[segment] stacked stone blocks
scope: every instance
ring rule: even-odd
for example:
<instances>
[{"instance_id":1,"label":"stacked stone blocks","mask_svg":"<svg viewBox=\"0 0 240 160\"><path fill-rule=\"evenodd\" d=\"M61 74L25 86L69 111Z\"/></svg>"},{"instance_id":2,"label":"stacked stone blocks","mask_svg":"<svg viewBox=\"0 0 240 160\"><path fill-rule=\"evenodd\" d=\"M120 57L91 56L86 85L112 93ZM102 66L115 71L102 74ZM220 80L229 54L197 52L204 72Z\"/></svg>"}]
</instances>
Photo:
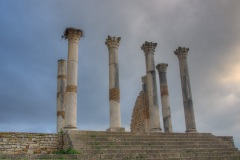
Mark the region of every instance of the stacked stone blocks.
<instances>
[{"instance_id":1,"label":"stacked stone blocks","mask_svg":"<svg viewBox=\"0 0 240 160\"><path fill-rule=\"evenodd\" d=\"M23 133L7 132L3 132L1 133L0 134L0 154L49 154L53 152L54 151L61 149L63 144L62 139L62 135L60 134L50 134L30 133Z\"/></svg>"}]
</instances>

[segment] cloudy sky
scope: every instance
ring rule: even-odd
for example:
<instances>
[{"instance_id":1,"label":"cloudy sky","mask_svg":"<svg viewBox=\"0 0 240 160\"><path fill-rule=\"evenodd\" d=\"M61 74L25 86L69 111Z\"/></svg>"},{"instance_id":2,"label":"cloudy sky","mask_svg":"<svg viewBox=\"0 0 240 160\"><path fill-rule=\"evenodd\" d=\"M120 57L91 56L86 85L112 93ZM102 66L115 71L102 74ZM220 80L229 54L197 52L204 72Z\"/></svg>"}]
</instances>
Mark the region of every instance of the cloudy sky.
<instances>
[{"instance_id":1,"label":"cloudy sky","mask_svg":"<svg viewBox=\"0 0 240 160\"><path fill-rule=\"evenodd\" d=\"M185 126L178 60L173 51L179 46L190 48L188 61L197 128L198 132L210 132L216 135L227 135L234 136L236 146L240 149L240 38L240 0L153 0L149 1L143 0L100 0L20 0L0 0L0 60L0 131L37 132L56 132L56 101L57 63L58 59L67 59L67 41L61 39L65 27L74 27L84 29L85 37L81 38L79 45L78 84L78 129L83 130L105 130L109 127L108 76L108 50L104 43L108 35L121 37L119 52L122 126L130 130L131 115L136 98L141 90L141 77L146 74L144 54L140 47L145 41L158 42L155 54L155 64L162 63L169 63L167 72L173 128L174 132L185 132Z\"/></svg>"}]
</instances>

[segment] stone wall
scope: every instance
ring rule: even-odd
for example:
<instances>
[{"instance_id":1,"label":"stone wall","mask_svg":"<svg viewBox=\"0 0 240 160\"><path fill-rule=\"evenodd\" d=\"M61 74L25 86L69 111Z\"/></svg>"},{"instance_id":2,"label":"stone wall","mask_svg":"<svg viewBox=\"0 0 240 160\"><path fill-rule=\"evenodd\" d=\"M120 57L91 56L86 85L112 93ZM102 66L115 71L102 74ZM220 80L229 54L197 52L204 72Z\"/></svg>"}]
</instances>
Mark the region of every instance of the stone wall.
<instances>
[{"instance_id":1,"label":"stone wall","mask_svg":"<svg viewBox=\"0 0 240 160\"><path fill-rule=\"evenodd\" d=\"M135 103L135 104L132 115L131 124L130 123L131 132L145 132L145 116L146 108L144 104L144 93L141 91Z\"/></svg>"},{"instance_id":2,"label":"stone wall","mask_svg":"<svg viewBox=\"0 0 240 160\"><path fill-rule=\"evenodd\" d=\"M31 133L26 133L6 132L0 132L0 154L49 154L57 150L62 149L63 143L63 138L62 134L51 134Z\"/></svg>"}]
</instances>

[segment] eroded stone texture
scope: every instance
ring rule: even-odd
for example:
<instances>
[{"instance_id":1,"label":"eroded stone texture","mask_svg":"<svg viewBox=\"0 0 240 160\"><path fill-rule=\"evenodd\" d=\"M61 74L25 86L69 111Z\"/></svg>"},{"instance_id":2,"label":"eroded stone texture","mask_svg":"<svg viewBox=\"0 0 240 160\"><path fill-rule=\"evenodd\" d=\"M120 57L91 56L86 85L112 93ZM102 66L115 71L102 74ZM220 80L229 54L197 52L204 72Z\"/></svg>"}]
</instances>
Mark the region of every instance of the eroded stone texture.
<instances>
[{"instance_id":1,"label":"eroded stone texture","mask_svg":"<svg viewBox=\"0 0 240 160\"><path fill-rule=\"evenodd\" d=\"M124 131L124 128L121 127L121 121L120 102L120 96L119 81L119 77L118 58L118 51L119 43L121 39L120 37L114 37L108 36L108 37L105 42L106 46L107 45L109 53L109 91L110 111L110 128L106 131Z\"/></svg>"},{"instance_id":2,"label":"eroded stone texture","mask_svg":"<svg viewBox=\"0 0 240 160\"><path fill-rule=\"evenodd\" d=\"M80 38L83 34L82 30L73 28L67 28L64 35L64 38L68 39L68 54L67 73L67 86L65 95L66 101L65 100L66 105L65 118L65 124L64 129L77 129L77 86L78 66L78 43L80 39Z\"/></svg>"},{"instance_id":3,"label":"eroded stone texture","mask_svg":"<svg viewBox=\"0 0 240 160\"><path fill-rule=\"evenodd\" d=\"M162 130L160 124L159 109L157 91L156 76L155 69L154 54L157 43L147 42L146 42L142 45L141 49L144 51L145 55L146 65L147 85L147 91L149 107L150 123L150 131L153 132L159 132Z\"/></svg>"},{"instance_id":4,"label":"eroded stone texture","mask_svg":"<svg viewBox=\"0 0 240 160\"><path fill-rule=\"evenodd\" d=\"M194 112L192 97L190 84L189 73L188 69L187 56L189 49L190 48L180 47L179 48L174 51L174 52L177 56L179 60L180 72L181 81L182 91L183 101L185 117L186 128L186 132L196 132L196 126Z\"/></svg>"},{"instance_id":5,"label":"eroded stone texture","mask_svg":"<svg viewBox=\"0 0 240 160\"><path fill-rule=\"evenodd\" d=\"M163 121L164 127L164 132L172 132L172 123L171 119L170 104L169 99L168 86L167 81L166 72L168 65L169 64L161 63L157 65L156 68L157 69L159 73L160 87L161 98L162 106Z\"/></svg>"},{"instance_id":6,"label":"eroded stone texture","mask_svg":"<svg viewBox=\"0 0 240 160\"><path fill-rule=\"evenodd\" d=\"M60 134L52 134L32 133L27 133L7 132L0 132L0 155L3 154L50 154L54 151L61 150L63 146L62 135Z\"/></svg>"},{"instance_id":7,"label":"eroded stone texture","mask_svg":"<svg viewBox=\"0 0 240 160\"><path fill-rule=\"evenodd\" d=\"M109 94L110 98L109 96L110 102L111 100L119 102L120 100L120 93L119 88L112 88L111 90L110 88Z\"/></svg>"},{"instance_id":8,"label":"eroded stone texture","mask_svg":"<svg viewBox=\"0 0 240 160\"><path fill-rule=\"evenodd\" d=\"M66 91L66 84L67 86L66 77L66 61L62 59L58 60L58 67L57 84L57 132L61 132L63 129L65 122L65 100L64 95Z\"/></svg>"},{"instance_id":9,"label":"eroded stone texture","mask_svg":"<svg viewBox=\"0 0 240 160\"><path fill-rule=\"evenodd\" d=\"M149 110L148 100L147 93L147 86L146 81L147 83L146 76L143 76L142 79L143 84L142 85L142 90L136 100L132 115L131 124L130 123L131 132L135 132L139 133L148 132L150 131L150 127Z\"/></svg>"}]
</instances>

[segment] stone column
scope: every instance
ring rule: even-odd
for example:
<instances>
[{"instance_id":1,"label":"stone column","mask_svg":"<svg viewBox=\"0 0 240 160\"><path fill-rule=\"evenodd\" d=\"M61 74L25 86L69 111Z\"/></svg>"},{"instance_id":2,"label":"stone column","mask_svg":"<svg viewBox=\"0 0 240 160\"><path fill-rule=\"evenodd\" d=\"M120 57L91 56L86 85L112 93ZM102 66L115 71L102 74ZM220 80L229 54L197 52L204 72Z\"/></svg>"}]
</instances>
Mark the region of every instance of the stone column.
<instances>
[{"instance_id":1,"label":"stone column","mask_svg":"<svg viewBox=\"0 0 240 160\"><path fill-rule=\"evenodd\" d=\"M143 97L144 113L144 120L145 132L150 132L150 125L149 110L148 100L147 91L147 76L143 76L142 79L142 84L143 82L142 87Z\"/></svg>"},{"instance_id":2,"label":"stone column","mask_svg":"<svg viewBox=\"0 0 240 160\"><path fill-rule=\"evenodd\" d=\"M146 65L147 85L147 90L149 107L150 123L150 132L161 132L162 130L160 126L159 108L158 101L157 91L156 76L155 70L154 55L155 49L158 43L146 42L142 45L141 49L144 51L145 55Z\"/></svg>"},{"instance_id":3,"label":"stone column","mask_svg":"<svg viewBox=\"0 0 240 160\"><path fill-rule=\"evenodd\" d=\"M162 108L163 120L164 128L164 132L172 132L172 124L171 117L170 106L168 90L168 86L167 81L166 72L168 65L169 64L161 63L157 65L156 68L158 70L160 83L160 90L161 98Z\"/></svg>"},{"instance_id":4,"label":"stone column","mask_svg":"<svg viewBox=\"0 0 240 160\"><path fill-rule=\"evenodd\" d=\"M196 132L196 128L194 112L193 105L191 90L190 83L189 74L188 69L187 56L189 49L190 48L179 47L174 53L176 54L179 60L180 72L181 82L182 90L183 102L185 115L186 131L187 132Z\"/></svg>"},{"instance_id":5,"label":"stone column","mask_svg":"<svg viewBox=\"0 0 240 160\"><path fill-rule=\"evenodd\" d=\"M118 57L118 51L119 43L121 39L121 37L114 37L108 36L105 43L107 45L109 52L109 91L110 111L110 128L106 130L109 131L114 132L123 131L124 133L125 129L121 127L121 121L120 102L120 97L119 80L119 76Z\"/></svg>"},{"instance_id":6,"label":"stone column","mask_svg":"<svg viewBox=\"0 0 240 160\"><path fill-rule=\"evenodd\" d=\"M65 120L65 124L64 129L77 129L77 87L78 67L78 43L80 39L80 38L83 34L82 30L77 29L73 28L67 28L64 34L64 38L68 39L68 53L67 72L67 84L65 96L66 100L66 107L65 114L66 112Z\"/></svg>"},{"instance_id":7,"label":"stone column","mask_svg":"<svg viewBox=\"0 0 240 160\"><path fill-rule=\"evenodd\" d=\"M64 124L65 120L65 107L64 94L66 90L66 61L62 59L61 59L59 60L58 61L58 67L57 84L57 133L63 131Z\"/></svg>"}]
</instances>

